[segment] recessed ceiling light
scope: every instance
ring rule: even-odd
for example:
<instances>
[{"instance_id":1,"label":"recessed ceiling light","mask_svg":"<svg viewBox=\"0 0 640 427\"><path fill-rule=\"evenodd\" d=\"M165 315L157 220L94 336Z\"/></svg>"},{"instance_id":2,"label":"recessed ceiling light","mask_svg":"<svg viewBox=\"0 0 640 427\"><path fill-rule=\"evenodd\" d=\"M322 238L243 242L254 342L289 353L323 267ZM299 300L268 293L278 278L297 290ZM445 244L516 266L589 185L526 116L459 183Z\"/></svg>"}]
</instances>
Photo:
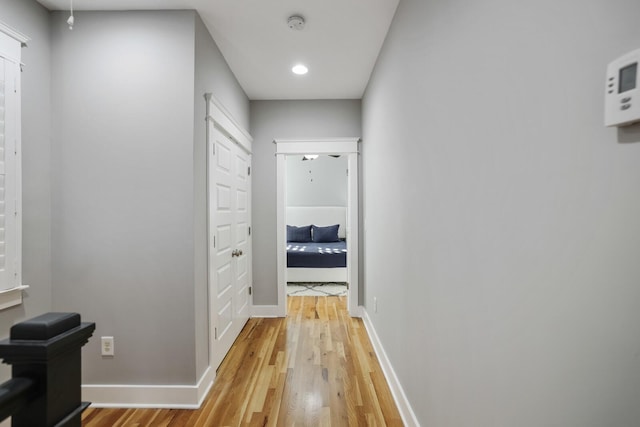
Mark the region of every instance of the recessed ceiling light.
<instances>
[{"instance_id":1,"label":"recessed ceiling light","mask_svg":"<svg viewBox=\"0 0 640 427\"><path fill-rule=\"evenodd\" d=\"M292 72L299 75L303 75L307 73L308 72L308 68L305 66L301 64L297 64L299 65L295 65L292 69Z\"/></svg>"}]
</instances>

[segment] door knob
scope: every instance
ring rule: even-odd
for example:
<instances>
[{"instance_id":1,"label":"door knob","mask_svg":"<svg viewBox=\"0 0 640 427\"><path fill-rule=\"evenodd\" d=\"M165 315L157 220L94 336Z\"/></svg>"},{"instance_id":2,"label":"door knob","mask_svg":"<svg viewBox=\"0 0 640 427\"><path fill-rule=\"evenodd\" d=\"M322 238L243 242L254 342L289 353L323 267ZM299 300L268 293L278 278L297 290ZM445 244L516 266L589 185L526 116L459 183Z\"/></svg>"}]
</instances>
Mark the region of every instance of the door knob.
<instances>
[{"instance_id":1,"label":"door knob","mask_svg":"<svg viewBox=\"0 0 640 427\"><path fill-rule=\"evenodd\" d=\"M238 257L242 255L243 255L243 251L241 250L233 250L232 253L232 257Z\"/></svg>"}]
</instances>

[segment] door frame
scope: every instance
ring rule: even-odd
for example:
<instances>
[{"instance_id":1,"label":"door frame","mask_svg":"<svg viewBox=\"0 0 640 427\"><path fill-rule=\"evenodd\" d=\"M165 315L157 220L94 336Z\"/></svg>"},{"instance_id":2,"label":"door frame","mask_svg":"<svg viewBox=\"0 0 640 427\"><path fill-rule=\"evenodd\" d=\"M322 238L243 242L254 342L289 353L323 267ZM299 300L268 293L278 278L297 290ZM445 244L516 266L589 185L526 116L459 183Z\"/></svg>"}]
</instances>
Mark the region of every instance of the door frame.
<instances>
[{"instance_id":1,"label":"door frame","mask_svg":"<svg viewBox=\"0 0 640 427\"><path fill-rule=\"evenodd\" d=\"M347 221L347 228L346 232L348 249L347 256L347 264L349 285L348 294L348 310L351 317L361 317L362 311L358 301L359 291L359 221L358 202L359 198L358 187L359 173L358 169L359 143L361 138L331 138L327 139L293 140L283 139L276 139L272 142L276 144L277 174L277 253L278 315L283 317L287 315L286 292L286 162L286 156L292 155L316 154L321 155L338 154L348 156Z\"/></svg>"},{"instance_id":2,"label":"door frame","mask_svg":"<svg viewBox=\"0 0 640 427\"><path fill-rule=\"evenodd\" d=\"M212 271L211 254L212 241L210 232L215 229L215 223L210 220L211 193L210 182L213 171L210 162L213 146L211 135L211 127L217 128L235 144L248 154L249 167L251 167L252 159L252 144L253 140L249 133L239 124L219 101L210 92L204 95L206 102L206 138L207 162L206 171L207 215L207 287L208 299L207 310L209 343L208 348L208 359L209 367L215 372L218 366L213 366L214 348L216 340L215 331L216 326L214 313L216 309L214 289L216 285L214 272ZM248 193L249 227L251 227L251 217L252 213L251 194L252 189L251 176L248 176ZM247 261L248 267L248 286L252 288L252 259L253 255L251 250ZM251 315L251 307L253 303L253 297L250 293L249 300L249 318ZM248 245L252 247L252 235L248 236Z\"/></svg>"}]
</instances>

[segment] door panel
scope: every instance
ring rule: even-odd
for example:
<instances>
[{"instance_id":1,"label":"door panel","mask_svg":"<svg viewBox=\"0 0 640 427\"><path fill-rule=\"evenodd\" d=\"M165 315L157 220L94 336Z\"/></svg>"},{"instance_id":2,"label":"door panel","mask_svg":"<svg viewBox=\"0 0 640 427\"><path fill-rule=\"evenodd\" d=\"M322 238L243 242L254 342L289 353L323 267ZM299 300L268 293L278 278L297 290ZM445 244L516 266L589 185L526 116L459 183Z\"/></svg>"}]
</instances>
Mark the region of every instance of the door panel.
<instances>
[{"instance_id":1,"label":"door panel","mask_svg":"<svg viewBox=\"0 0 640 427\"><path fill-rule=\"evenodd\" d=\"M211 348L211 366L217 368L247 321L249 312L249 276L248 271L251 247L248 232L249 211L248 192L249 188L248 171L249 156L222 132L210 123L209 160L209 219L210 229L215 230L209 241L210 265L210 279L214 283L210 283L211 319L214 336Z\"/></svg>"},{"instance_id":2,"label":"door panel","mask_svg":"<svg viewBox=\"0 0 640 427\"><path fill-rule=\"evenodd\" d=\"M224 225L222 226L218 226L216 236L217 243L216 244L219 252L226 250L230 250L232 242L231 231L231 227L228 225Z\"/></svg>"},{"instance_id":3,"label":"door panel","mask_svg":"<svg viewBox=\"0 0 640 427\"><path fill-rule=\"evenodd\" d=\"M219 298L224 298L224 294L229 292L231 288L232 276L230 264L228 263L218 269L216 276L217 286L216 284L217 294Z\"/></svg>"},{"instance_id":4,"label":"door panel","mask_svg":"<svg viewBox=\"0 0 640 427\"><path fill-rule=\"evenodd\" d=\"M243 151L239 150L236 154L235 171L236 179L235 183L236 187L235 197L236 203L235 207L236 225L236 242L235 246L241 255L237 257L235 274L236 292L235 316L238 322L244 325L249 316L249 305L250 301L249 294L249 275L247 274L251 248L249 242L248 223L250 219L249 214L249 206L248 195L249 187L248 172L249 156Z\"/></svg>"}]
</instances>

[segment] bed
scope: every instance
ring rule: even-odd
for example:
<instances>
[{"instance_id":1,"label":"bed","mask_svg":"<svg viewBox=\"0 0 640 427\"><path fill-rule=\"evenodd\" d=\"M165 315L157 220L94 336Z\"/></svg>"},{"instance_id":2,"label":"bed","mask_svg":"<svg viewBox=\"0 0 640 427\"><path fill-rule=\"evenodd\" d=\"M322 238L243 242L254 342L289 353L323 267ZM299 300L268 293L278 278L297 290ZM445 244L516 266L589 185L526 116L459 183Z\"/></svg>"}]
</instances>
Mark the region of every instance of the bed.
<instances>
[{"instance_id":1,"label":"bed","mask_svg":"<svg viewBox=\"0 0 640 427\"><path fill-rule=\"evenodd\" d=\"M346 207L287 207L287 282L304 282L308 283L321 282L347 282Z\"/></svg>"}]
</instances>

